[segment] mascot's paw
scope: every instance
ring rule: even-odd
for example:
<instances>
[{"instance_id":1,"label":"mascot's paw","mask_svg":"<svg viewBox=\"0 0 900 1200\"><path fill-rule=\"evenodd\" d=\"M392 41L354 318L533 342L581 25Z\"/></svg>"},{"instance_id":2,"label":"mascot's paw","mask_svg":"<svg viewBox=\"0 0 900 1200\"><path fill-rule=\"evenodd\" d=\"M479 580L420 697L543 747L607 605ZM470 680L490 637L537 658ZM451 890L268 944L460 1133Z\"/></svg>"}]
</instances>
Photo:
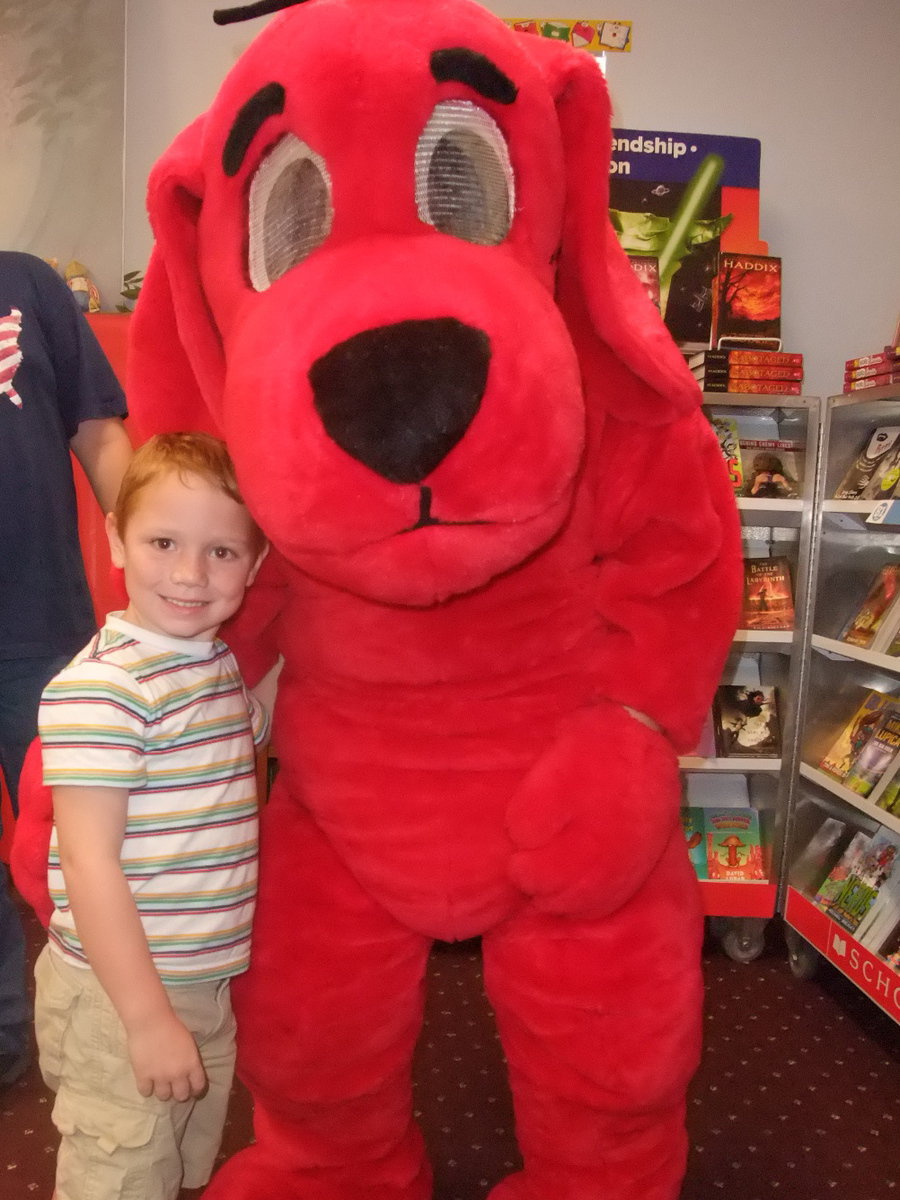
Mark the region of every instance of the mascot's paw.
<instances>
[{"instance_id":1,"label":"mascot's paw","mask_svg":"<svg viewBox=\"0 0 900 1200\"><path fill-rule=\"evenodd\" d=\"M40 739L35 738L26 755L19 781L19 813L14 834L10 863L14 883L21 895L33 909L43 925L48 926L53 909L48 890L47 866L53 816L51 790L43 785Z\"/></svg>"},{"instance_id":2,"label":"mascot's paw","mask_svg":"<svg viewBox=\"0 0 900 1200\"><path fill-rule=\"evenodd\" d=\"M543 912L600 917L616 910L641 886L668 843L677 824L680 789L676 754L665 736L630 715L624 707L604 701L569 718L553 744L524 779L508 808L507 827L514 849L510 869L511 879Z\"/></svg>"}]
</instances>

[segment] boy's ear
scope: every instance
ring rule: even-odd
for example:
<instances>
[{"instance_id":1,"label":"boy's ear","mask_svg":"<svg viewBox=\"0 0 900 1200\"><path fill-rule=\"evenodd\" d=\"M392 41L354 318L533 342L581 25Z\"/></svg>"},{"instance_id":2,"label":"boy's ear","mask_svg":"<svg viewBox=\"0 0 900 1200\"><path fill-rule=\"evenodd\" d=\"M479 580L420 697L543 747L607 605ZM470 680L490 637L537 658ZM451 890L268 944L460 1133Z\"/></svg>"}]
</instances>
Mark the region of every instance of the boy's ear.
<instances>
[{"instance_id":1,"label":"boy's ear","mask_svg":"<svg viewBox=\"0 0 900 1200\"><path fill-rule=\"evenodd\" d=\"M269 552L270 546L267 540L259 553L255 562L249 574L245 587L249 588L255 580L261 566Z\"/></svg>"},{"instance_id":2,"label":"boy's ear","mask_svg":"<svg viewBox=\"0 0 900 1200\"><path fill-rule=\"evenodd\" d=\"M105 519L105 527L110 549L112 565L120 569L124 567L124 546L119 535L114 512L109 512Z\"/></svg>"}]
</instances>

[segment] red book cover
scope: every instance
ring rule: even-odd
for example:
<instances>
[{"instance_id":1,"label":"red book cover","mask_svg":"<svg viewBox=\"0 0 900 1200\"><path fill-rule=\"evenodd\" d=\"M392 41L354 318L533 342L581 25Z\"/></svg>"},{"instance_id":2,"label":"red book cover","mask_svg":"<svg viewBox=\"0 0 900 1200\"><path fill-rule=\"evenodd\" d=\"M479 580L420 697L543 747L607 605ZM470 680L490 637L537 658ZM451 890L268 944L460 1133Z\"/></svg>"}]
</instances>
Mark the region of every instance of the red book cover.
<instances>
[{"instance_id":1,"label":"red book cover","mask_svg":"<svg viewBox=\"0 0 900 1200\"><path fill-rule=\"evenodd\" d=\"M736 379L714 379L703 379L703 391L708 392L757 394L774 395L802 395L802 384L792 381L770 380Z\"/></svg>"},{"instance_id":2,"label":"red book cover","mask_svg":"<svg viewBox=\"0 0 900 1200\"><path fill-rule=\"evenodd\" d=\"M890 386L900 382L900 368L898 370L861 379L852 380L845 383L844 389L845 393L877 387Z\"/></svg>"},{"instance_id":3,"label":"red book cover","mask_svg":"<svg viewBox=\"0 0 900 1200\"><path fill-rule=\"evenodd\" d=\"M746 629L773 630L789 630L794 628L794 608L789 560L781 555L763 558L745 558L744 563L744 589L742 627Z\"/></svg>"},{"instance_id":4,"label":"red book cover","mask_svg":"<svg viewBox=\"0 0 900 1200\"><path fill-rule=\"evenodd\" d=\"M692 368L706 366L742 364L747 365L755 364L771 366L803 366L803 356L802 352L729 348L701 350L688 358L688 365Z\"/></svg>"},{"instance_id":5,"label":"red book cover","mask_svg":"<svg viewBox=\"0 0 900 1200\"><path fill-rule=\"evenodd\" d=\"M802 381L804 368L792 366L770 366L759 364L738 364L726 365L709 364L691 369L698 379L728 379L787 380Z\"/></svg>"},{"instance_id":6,"label":"red book cover","mask_svg":"<svg viewBox=\"0 0 900 1200\"><path fill-rule=\"evenodd\" d=\"M717 345L722 339L737 338L779 339L781 331L781 310L782 262L780 257L736 252L723 252L718 255L718 269L713 284L711 345Z\"/></svg>"},{"instance_id":7,"label":"red book cover","mask_svg":"<svg viewBox=\"0 0 900 1200\"><path fill-rule=\"evenodd\" d=\"M858 368L882 364L891 364L900 358L900 347L888 346L881 351L850 359L845 361L845 371L850 372Z\"/></svg>"}]
</instances>

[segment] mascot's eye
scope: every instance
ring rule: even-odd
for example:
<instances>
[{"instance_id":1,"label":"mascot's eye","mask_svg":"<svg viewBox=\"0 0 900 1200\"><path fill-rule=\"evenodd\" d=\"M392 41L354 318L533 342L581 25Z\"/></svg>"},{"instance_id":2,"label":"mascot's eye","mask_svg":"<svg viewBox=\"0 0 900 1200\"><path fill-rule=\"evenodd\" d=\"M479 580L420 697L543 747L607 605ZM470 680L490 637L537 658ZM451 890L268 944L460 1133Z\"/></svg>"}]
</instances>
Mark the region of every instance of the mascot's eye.
<instances>
[{"instance_id":1,"label":"mascot's eye","mask_svg":"<svg viewBox=\"0 0 900 1200\"><path fill-rule=\"evenodd\" d=\"M448 100L436 106L419 140L415 164L417 208L420 218L440 231L475 244L495 245L503 241L509 230L514 209L514 178L505 139L499 127L488 113L469 101Z\"/></svg>"},{"instance_id":2,"label":"mascot's eye","mask_svg":"<svg viewBox=\"0 0 900 1200\"><path fill-rule=\"evenodd\" d=\"M258 291L263 291L317 248L329 234L333 217L330 178L322 158L296 137L288 133L277 143L260 164L252 180L249 196L249 272L252 285Z\"/></svg>"}]
</instances>

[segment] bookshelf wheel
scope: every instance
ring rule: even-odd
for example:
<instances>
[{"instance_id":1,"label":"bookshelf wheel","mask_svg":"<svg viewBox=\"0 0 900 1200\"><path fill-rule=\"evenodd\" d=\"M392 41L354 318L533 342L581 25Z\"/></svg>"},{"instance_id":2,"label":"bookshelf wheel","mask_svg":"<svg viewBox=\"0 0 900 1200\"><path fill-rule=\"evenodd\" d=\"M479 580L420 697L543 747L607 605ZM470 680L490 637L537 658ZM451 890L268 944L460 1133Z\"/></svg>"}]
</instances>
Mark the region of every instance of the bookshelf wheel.
<instances>
[{"instance_id":1,"label":"bookshelf wheel","mask_svg":"<svg viewBox=\"0 0 900 1200\"><path fill-rule=\"evenodd\" d=\"M786 927L784 932L788 950L788 960L790 969L794 977L801 980L811 980L817 973L821 959L820 953L796 931L790 927Z\"/></svg>"},{"instance_id":2,"label":"bookshelf wheel","mask_svg":"<svg viewBox=\"0 0 900 1200\"><path fill-rule=\"evenodd\" d=\"M744 918L731 923L722 935L722 948L734 962L749 963L755 960L762 954L764 947L766 921L752 918Z\"/></svg>"}]
</instances>

